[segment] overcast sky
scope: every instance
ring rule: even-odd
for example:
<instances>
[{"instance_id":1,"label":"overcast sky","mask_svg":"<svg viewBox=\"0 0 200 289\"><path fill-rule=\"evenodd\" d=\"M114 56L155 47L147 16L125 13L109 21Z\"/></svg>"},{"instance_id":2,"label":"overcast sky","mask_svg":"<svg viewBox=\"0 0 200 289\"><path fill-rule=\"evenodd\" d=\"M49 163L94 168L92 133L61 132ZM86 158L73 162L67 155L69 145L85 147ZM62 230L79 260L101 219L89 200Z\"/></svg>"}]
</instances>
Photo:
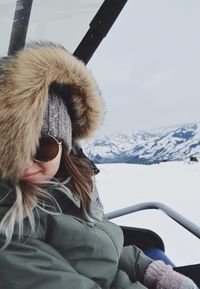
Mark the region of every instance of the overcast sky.
<instances>
[{"instance_id":1,"label":"overcast sky","mask_svg":"<svg viewBox=\"0 0 200 289\"><path fill-rule=\"evenodd\" d=\"M200 23L199 10L200 12L200 1L196 0L129 0L112 29L96 52L89 64L97 79L106 103L107 111L104 126L104 133L110 133L119 131L148 130L165 126L169 126L200 121L200 41L199 37Z\"/></svg>"},{"instance_id":2,"label":"overcast sky","mask_svg":"<svg viewBox=\"0 0 200 289\"><path fill-rule=\"evenodd\" d=\"M200 41L199 37L200 23L199 13L200 9L200 0L128 0L125 7L107 36L100 45L88 66L93 72L101 89L106 105L106 114L102 133L109 134L115 132L129 132L135 130L150 130L156 128L200 121ZM88 28L89 21L104 0L62 0L56 1L42 0L34 0L27 38L28 41L41 39L54 40L61 43L72 52ZM2 41L0 48L1 55L6 55L16 0L0 0L0 32ZM73 19L75 24L70 24ZM78 38L74 36L81 34Z\"/></svg>"}]
</instances>

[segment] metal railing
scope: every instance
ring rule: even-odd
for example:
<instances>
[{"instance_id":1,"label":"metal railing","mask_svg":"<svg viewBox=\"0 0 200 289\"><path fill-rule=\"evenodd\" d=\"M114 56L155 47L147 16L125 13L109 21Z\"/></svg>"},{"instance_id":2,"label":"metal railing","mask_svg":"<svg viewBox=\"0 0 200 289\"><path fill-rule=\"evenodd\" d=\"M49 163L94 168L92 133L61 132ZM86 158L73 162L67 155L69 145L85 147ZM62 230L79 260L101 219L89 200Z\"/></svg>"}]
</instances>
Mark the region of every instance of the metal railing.
<instances>
[{"instance_id":1,"label":"metal railing","mask_svg":"<svg viewBox=\"0 0 200 289\"><path fill-rule=\"evenodd\" d=\"M153 209L157 209L162 211L172 219L194 235L198 238L200 238L200 226L197 225L192 222L177 212L166 205L162 203L158 202L144 202L146 203L142 203L127 207L114 211L107 213L106 215L108 219L112 219L143 210Z\"/></svg>"}]
</instances>

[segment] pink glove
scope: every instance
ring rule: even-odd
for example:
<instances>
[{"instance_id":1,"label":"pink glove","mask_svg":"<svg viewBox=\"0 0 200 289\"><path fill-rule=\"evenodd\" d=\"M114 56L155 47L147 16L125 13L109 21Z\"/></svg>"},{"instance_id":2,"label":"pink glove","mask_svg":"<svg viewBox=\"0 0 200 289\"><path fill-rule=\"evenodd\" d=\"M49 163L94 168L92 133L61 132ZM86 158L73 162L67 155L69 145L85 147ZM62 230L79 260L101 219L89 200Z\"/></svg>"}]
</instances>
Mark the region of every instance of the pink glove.
<instances>
[{"instance_id":1,"label":"pink glove","mask_svg":"<svg viewBox=\"0 0 200 289\"><path fill-rule=\"evenodd\" d=\"M177 272L173 271L172 267L170 265L166 265L163 261L153 261L147 268L144 277L144 285L148 287L148 288L161 289L198 289L198 288L193 281L189 278Z\"/></svg>"}]
</instances>

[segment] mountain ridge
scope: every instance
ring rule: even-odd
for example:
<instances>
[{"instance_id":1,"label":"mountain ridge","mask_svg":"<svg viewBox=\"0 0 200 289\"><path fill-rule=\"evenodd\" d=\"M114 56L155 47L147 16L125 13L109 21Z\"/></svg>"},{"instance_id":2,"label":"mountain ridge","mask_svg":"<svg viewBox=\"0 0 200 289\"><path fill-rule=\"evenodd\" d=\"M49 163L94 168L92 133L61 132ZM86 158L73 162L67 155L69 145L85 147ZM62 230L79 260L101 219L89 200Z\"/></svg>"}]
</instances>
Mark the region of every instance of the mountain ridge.
<instances>
[{"instance_id":1,"label":"mountain ridge","mask_svg":"<svg viewBox=\"0 0 200 289\"><path fill-rule=\"evenodd\" d=\"M152 164L166 161L185 160L191 158L191 157L196 158L200 157L200 122L167 128L161 128L151 132L139 131L127 134L118 134L100 137L90 142L84 144L83 148L87 156L96 163L124 163L147 164Z\"/></svg>"}]
</instances>

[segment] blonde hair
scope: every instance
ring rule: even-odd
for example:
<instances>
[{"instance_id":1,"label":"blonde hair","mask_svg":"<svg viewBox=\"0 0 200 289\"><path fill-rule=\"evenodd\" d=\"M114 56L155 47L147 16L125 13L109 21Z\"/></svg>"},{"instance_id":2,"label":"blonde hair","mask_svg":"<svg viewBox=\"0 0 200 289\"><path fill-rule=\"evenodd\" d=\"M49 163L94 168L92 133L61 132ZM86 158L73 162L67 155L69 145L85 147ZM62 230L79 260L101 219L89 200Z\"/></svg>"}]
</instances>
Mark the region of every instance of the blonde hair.
<instances>
[{"instance_id":1,"label":"blonde hair","mask_svg":"<svg viewBox=\"0 0 200 289\"><path fill-rule=\"evenodd\" d=\"M16 194L16 200L8 211L3 218L0 224L0 234L5 236L5 245L0 249L5 249L11 241L14 234L18 235L19 241L23 235L24 225L24 218L27 217L30 225L30 235L34 233L36 229L35 212L39 217L38 208L48 213L53 214L61 214L62 210L54 197L45 190L44 185L58 184L58 182L60 186L65 186L56 179L55 180L38 184L34 184L28 181L22 180L18 183L20 184L14 186L14 190ZM63 147L60 170L65 169L70 176L70 180L67 184L67 188L71 189L75 193L80 197L81 203L81 209L83 213L86 212L90 202L90 194L93 188L92 189L93 184L92 180L93 170L91 165L88 161L83 158L80 158L74 155L68 155L67 150ZM51 210L46 209L44 205L45 199L49 199L50 203ZM11 193L9 191L4 199ZM18 228L17 232L14 231Z\"/></svg>"},{"instance_id":2,"label":"blonde hair","mask_svg":"<svg viewBox=\"0 0 200 289\"><path fill-rule=\"evenodd\" d=\"M45 211L45 209L42 200L47 199L51 200L52 204L56 202L55 198L52 196L44 189L38 185L28 182L24 181L20 181L20 183L14 186L12 193L15 192L16 196L15 201L3 218L0 224L0 234L5 236L5 245L0 249L5 249L9 244L15 232L15 228L18 228L17 234L19 239L23 236L24 222L24 218L27 217L30 224L30 233L35 233L36 225L34 211L35 209L36 213L38 208ZM11 193L8 192L7 196ZM62 211L60 210L59 214Z\"/></svg>"}]
</instances>

